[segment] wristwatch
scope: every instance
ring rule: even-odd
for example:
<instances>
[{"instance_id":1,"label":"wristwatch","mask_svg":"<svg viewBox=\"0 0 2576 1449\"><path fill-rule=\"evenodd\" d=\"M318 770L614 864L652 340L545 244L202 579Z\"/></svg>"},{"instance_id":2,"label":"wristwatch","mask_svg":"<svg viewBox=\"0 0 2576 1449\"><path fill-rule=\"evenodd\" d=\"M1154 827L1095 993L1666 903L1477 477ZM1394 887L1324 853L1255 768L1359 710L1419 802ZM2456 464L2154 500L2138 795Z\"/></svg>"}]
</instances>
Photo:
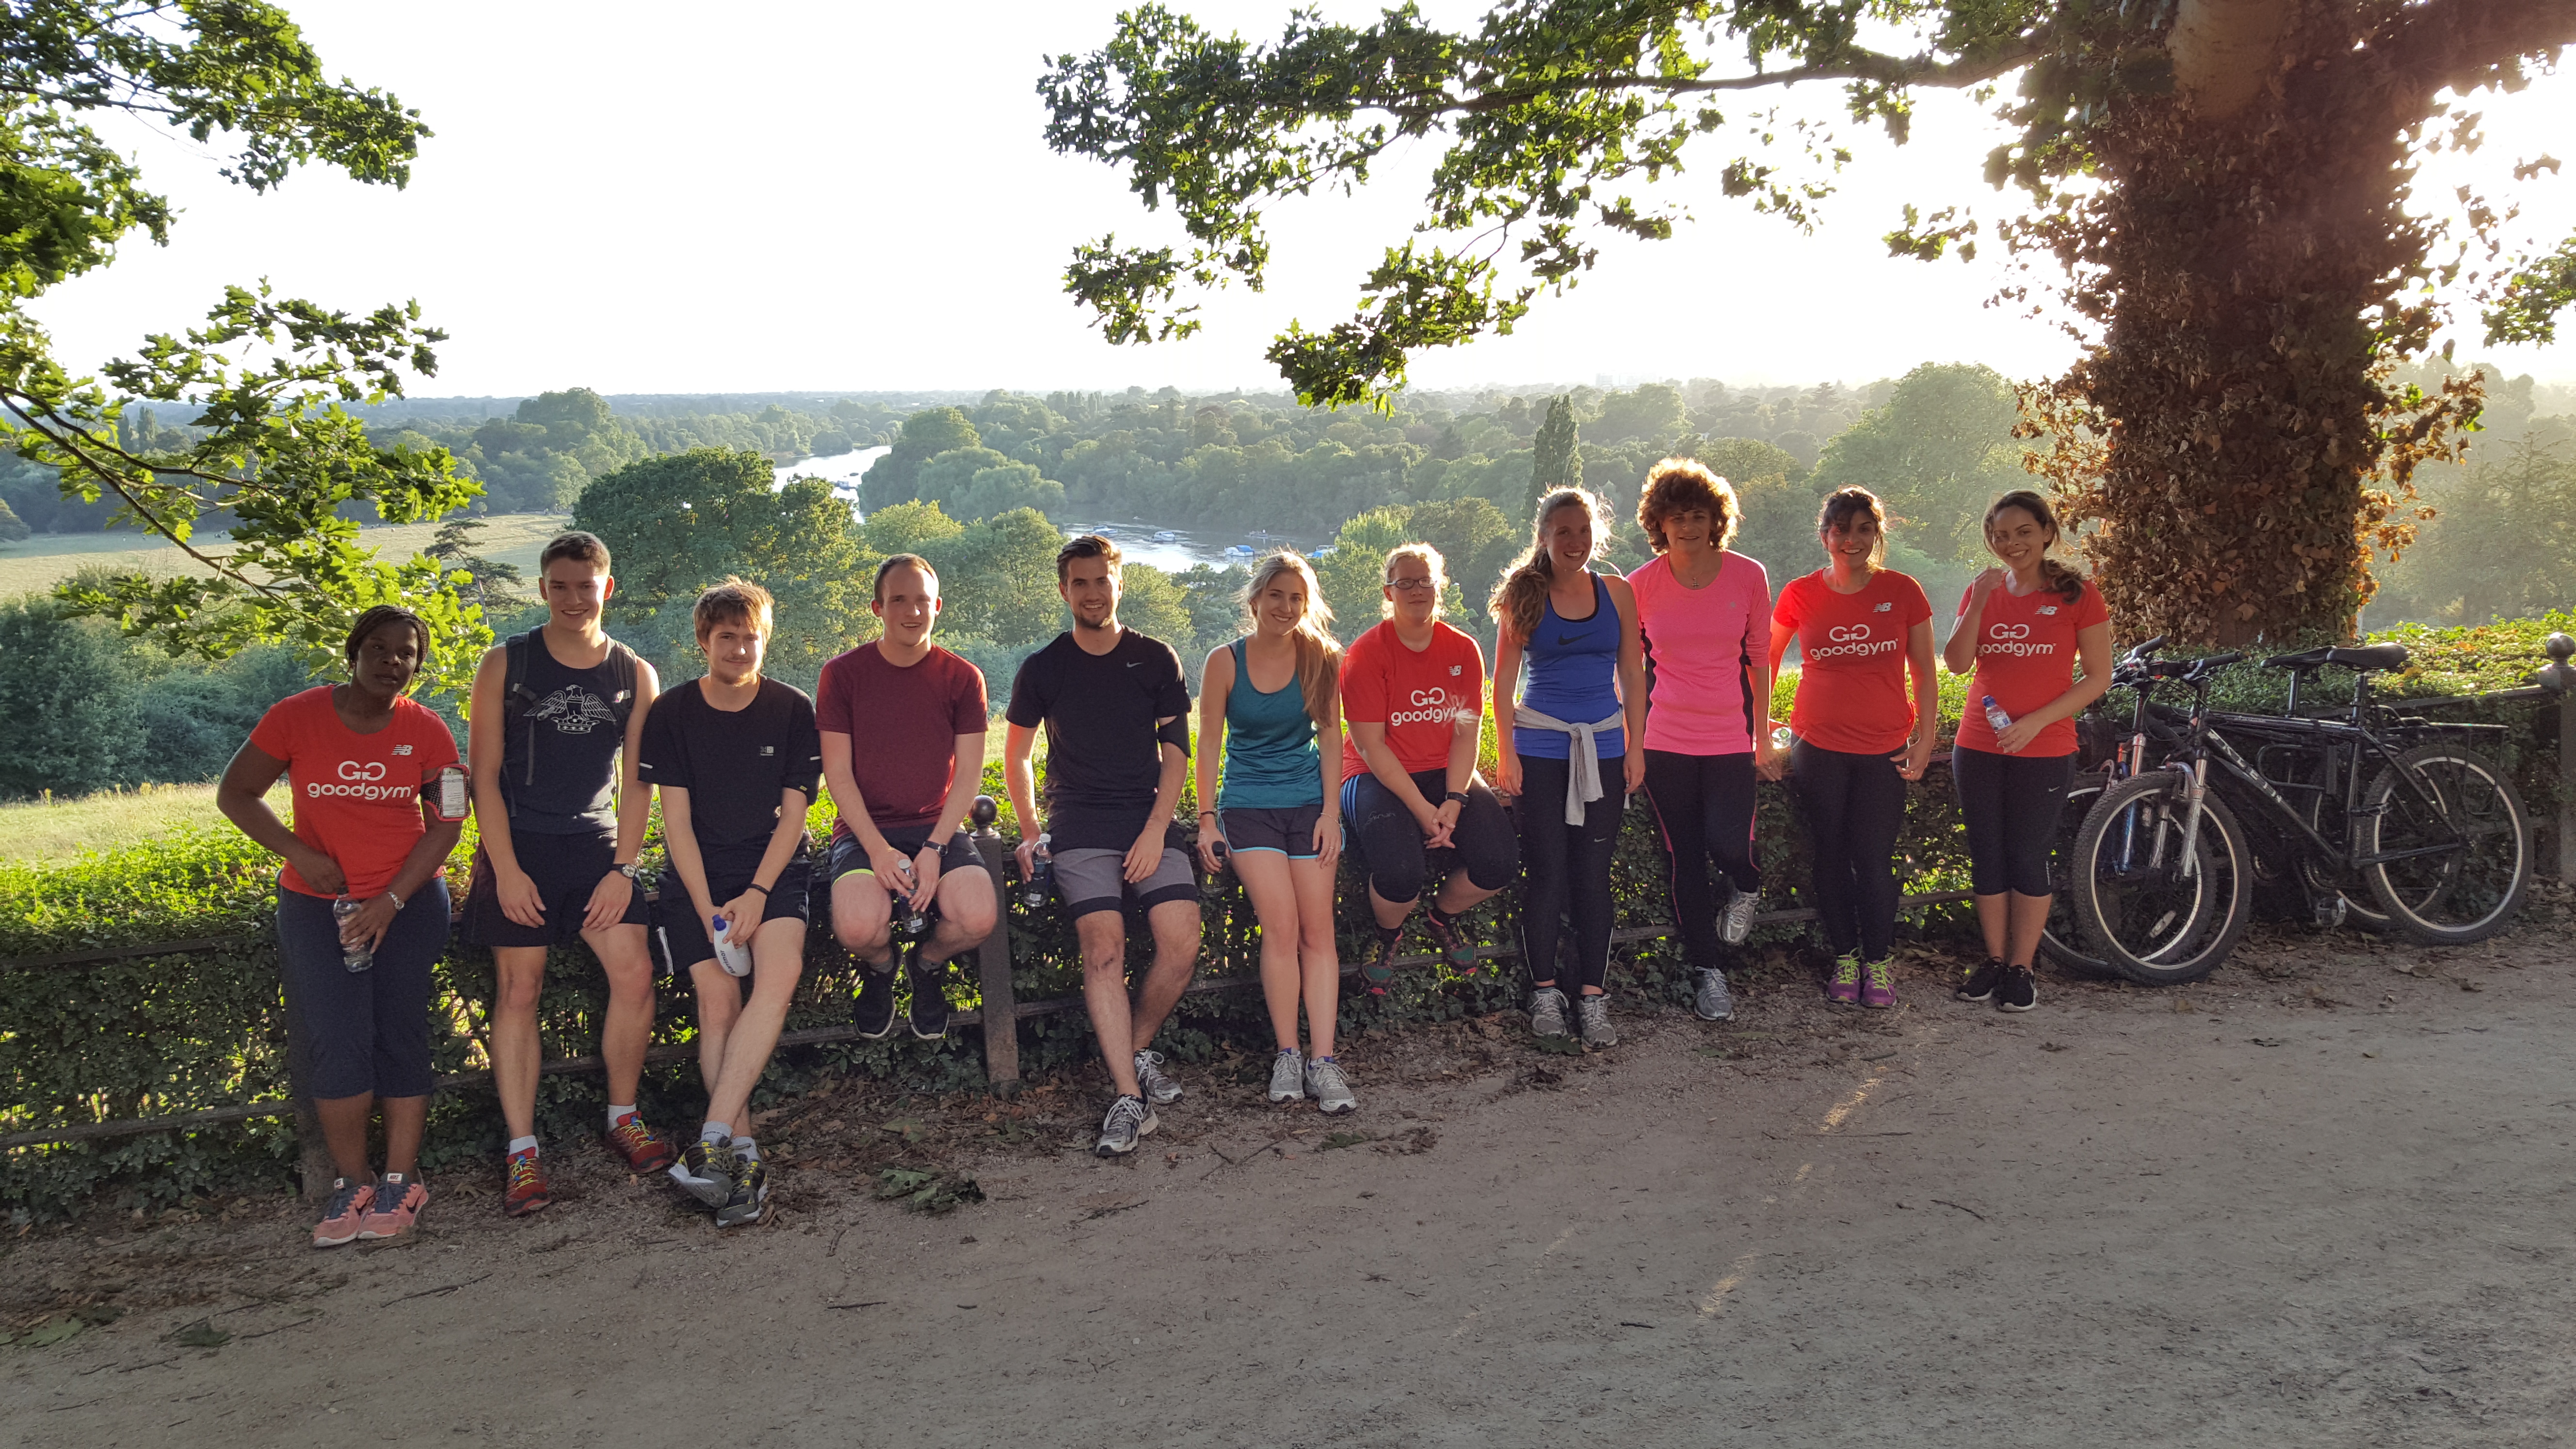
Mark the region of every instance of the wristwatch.
<instances>
[{"instance_id":1,"label":"wristwatch","mask_svg":"<svg viewBox=\"0 0 2576 1449\"><path fill-rule=\"evenodd\" d=\"M615 872L632 882L640 882L640 875L636 866L632 863L623 863L615 865Z\"/></svg>"},{"instance_id":2,"label":"wristwatch","mask_svg":"<svg viewBox=\"0 0 2576 1449\"><path fill-rule=\"evenodd\" d=\"M1469 803L1470 797L1466 792L1455 790L1450 790L1445 797L1445 802Z\"/></svg>"},{"instance_id":3,"label":"wristwatch","mask_svg":"<svg viewBox=\"0 0 2576 1449\"><path fill-rule=\"evenodd\" d=\"M389 887L383 894L392 901L398 913L404 909L407 903L403 896Z\"/></svg>"}]
</instances>

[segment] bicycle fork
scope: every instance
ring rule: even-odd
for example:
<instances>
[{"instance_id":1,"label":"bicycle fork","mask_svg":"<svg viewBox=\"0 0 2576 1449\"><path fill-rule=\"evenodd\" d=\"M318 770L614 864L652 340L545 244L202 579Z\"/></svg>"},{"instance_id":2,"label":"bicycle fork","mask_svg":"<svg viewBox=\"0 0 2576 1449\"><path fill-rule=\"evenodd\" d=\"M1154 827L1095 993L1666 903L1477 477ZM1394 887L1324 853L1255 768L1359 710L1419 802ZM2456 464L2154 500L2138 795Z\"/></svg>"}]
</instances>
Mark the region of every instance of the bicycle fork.
<instances>
[{"instance_id":1,"label":"bicycle fork","mask_svg":"<svg viewBox=\"0 0 2576 1449\"><path fill-rule=\"evenodd\" d=\"M2205 812L2207 759L2205 755L2186 767L2178 763L2171 767L2183 774L2184 809L2179 832L2179 858L2175 864L2178 879L2189 880L2197 875L2197 838ZM2147 868L2152 871L2164 868L2166 847L2175 827L2170 814L2162 814L2156 822Z\"/></svg>"}]
</instances>

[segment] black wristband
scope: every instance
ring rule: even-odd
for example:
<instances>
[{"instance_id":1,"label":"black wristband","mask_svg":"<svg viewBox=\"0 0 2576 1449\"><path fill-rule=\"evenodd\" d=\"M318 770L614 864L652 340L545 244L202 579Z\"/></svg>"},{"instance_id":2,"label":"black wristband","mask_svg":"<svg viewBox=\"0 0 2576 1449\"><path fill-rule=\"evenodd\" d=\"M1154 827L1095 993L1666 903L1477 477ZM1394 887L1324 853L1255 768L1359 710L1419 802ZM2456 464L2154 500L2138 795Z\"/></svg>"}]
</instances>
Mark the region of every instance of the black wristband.
<instances>
[{"instance_id":1,"label":"black wristband","mask_svg":"<svg viewBox=\"0 0 2576 1449\"><path fill-rule=\"evenodd\" d=\"M748 883L747 889L756 890L766 896L771 895L771 888L760 884L756 882Z\"/></svg>"},{"instance_id":2,"label":"black wristband","mask_svg":"<svg viewBox=\"0 0 2576 1449\"><path fill-rule=\"evenodd\" d=\"M1470 797L1466 792L1457 790L1450 790L1445 797L1445 802L1455 802L1463 804L1470 802Z\"/></svg>"}]
</instances>

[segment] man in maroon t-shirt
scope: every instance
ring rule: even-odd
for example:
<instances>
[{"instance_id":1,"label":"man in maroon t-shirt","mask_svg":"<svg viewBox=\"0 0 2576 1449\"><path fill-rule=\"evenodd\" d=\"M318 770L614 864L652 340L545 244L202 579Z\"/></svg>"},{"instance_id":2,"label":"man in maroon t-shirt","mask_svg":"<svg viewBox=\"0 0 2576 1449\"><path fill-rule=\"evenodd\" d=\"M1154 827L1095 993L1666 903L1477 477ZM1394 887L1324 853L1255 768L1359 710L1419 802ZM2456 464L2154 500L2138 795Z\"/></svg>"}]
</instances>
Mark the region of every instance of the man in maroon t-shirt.
<instances>
[{"instance_id":1,"label":"man in maroon t-shirt","mask_svg":"<svg viewBox=\"0 0 2576 1449\"><path fill-rule=\"evenodd\" d=\"M882 637L832 659L821 672L816 696L825 782L838 814L827 865L834 935L864 963L856 1015L861 1035L877 1040L892 1031L894 998L892 907L899 892L908 911L937 911L928 939L912 942L910 1025L916 1038L939 1040L947 1028L946 962L981 943L997 924L997 893L990 873L959 830L980 783L988 702L983 678L973 664L928 641L940 607L938 577L926 560L901 553L883 561L877 572L872 610L883 623Z\"/></svg>"}]
</instances>

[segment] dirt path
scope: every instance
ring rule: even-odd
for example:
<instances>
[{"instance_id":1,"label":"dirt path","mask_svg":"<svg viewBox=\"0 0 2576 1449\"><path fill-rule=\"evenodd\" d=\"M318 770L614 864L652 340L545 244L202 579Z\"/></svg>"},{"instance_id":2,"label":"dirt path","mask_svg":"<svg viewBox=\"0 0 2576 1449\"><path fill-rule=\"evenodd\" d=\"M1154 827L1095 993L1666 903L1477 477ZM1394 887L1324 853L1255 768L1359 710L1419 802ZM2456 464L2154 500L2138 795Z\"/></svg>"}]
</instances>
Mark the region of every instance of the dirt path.
<instances>
[{"instance_id":1,"label":"dirt path","mask_svg":"<svg viewBox=\"0 0 2576 1449\"><path fill-rule=\"evenodd\" d=\"M2566 1204L2576 1200L2576 985L2555 923L2497 945L2435 956L2350 938L2258 937L2220 980L2177 994L2044 982L2042 1011L2019 1019L1951 1002L1918 973L1897 1014L1828 1013L1803 985L1756 992L1732 1027L1633 1017L1616 1052L1576 1061L1459 1028L1403 1069L1353 1053L1368 1141L1332 1149L1314 1115L1272 1116L1208 1071L1137 1160L1104 1165L1068 1150L1071 1108L1033 1143L967 1161L990 1200L934 1219L876 1203L841 1170L782 1168L776 1222L721 1238L654 1187L608 1179L534 1224L509 1224L451 1192L417 1246L313 1255L284 1216L19 1246L0 1268L65 1286L105 1274L135 1292L142 1244L195 1274L191 1306L140 1310L53 1348L0 1350L0 1443L39 1445L450 1443L782 1444L1539 1445L1603 1431L1628 1444L2561 1444L2576 1402L2576 1284ZM167 1336L200 1318L237 1337L218 1349L184 1347Z\"/></svg>"}]
</instances>

